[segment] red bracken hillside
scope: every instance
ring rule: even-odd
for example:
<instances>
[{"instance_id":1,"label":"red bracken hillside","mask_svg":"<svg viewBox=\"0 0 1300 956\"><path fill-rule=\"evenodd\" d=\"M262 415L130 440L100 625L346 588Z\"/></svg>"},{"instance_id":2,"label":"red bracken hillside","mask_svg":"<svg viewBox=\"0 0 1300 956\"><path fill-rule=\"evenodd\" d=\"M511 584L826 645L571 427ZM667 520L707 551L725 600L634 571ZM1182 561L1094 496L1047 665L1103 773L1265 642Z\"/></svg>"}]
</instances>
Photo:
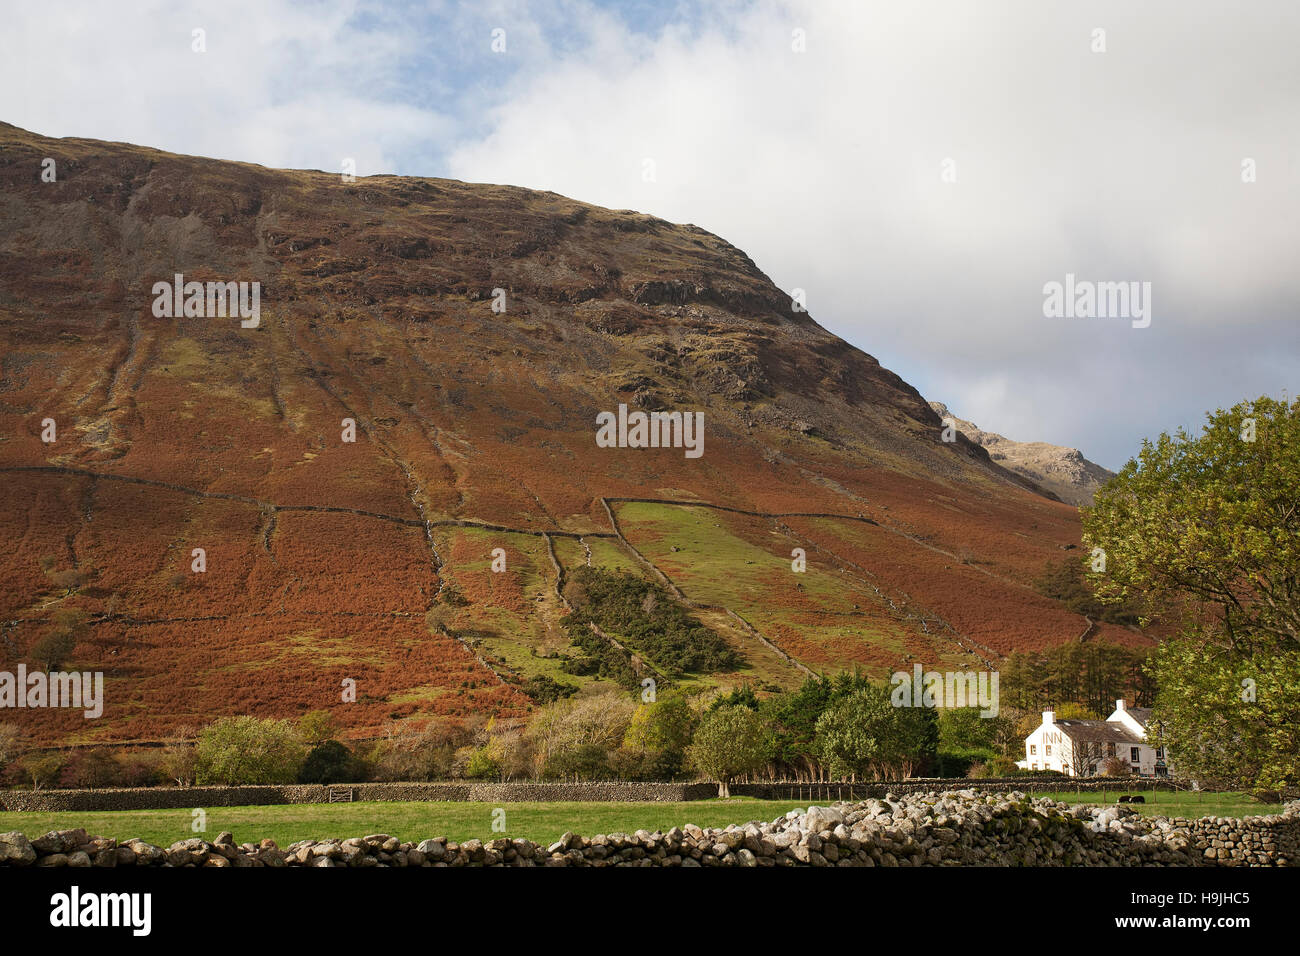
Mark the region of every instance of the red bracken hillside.
<instances>
[{"instance_id":1,"label":"red bracken hillside","mask_svg":"<svg viewBox=\"0 0 1300 956\"><path fill-rule=\"evenodd\" d=\"M0 669L13 670L45 635L71 621L78 639L64 669L104 671L108 695L101 721L66 712L11 712L24 728L48 741L147 740L223 714L291 715L326 706L357 736L407 715L523 714L531 704L519 687L529 675L552 675L568 644L556 571L588 563L630 569L665 583L746 657L743 670L700 679L723 686L747 679L788 687L810 671L859 666L880 674L916 663L976 666L1008 652L1078 639L1089 624L1028 586L1080 534L1076 512L993 463L978 444L941 442L942 422L910 385L800 313L743 252L702 229L514 187L384 176L360 179L180 156L123 144L42 137L0 123ZM628 408L704 412L705 450L597 448L596 414ZM242 329L238 318L153 316L154 283L184 281L260 282L260 325ZM453 583L455 627L428 614ZM1104 625L1087 638L1139 642L1142 636ZM357 681L357 702L339 705L344 679ZM807 550L807 573L791 573L791 551ZM489 570L495 547L506 550L508 571ZM356 442L342 441L344 419L356 422ZM42 181L45 158L54 159L57 181ZM203 549L207 570L192 571L194 549Z\"/></svg>"}]
</instances>

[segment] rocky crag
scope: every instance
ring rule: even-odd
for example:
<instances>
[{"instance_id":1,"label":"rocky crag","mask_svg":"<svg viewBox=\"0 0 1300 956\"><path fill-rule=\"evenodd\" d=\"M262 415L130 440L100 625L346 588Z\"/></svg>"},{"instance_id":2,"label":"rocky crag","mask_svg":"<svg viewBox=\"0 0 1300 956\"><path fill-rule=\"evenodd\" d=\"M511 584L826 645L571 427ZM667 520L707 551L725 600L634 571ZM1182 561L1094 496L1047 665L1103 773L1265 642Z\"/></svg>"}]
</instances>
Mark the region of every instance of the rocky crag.
<instances>
[{"instance_id":1,"label":"rocky crag","mask_svg":"<svg viewBox=\"0 0 1300 956\"><path fill-rule=\"evenodd\" d=\"M958 418L942 402L932 401L929 406L946 422L950 420L959 433L987 450L991 460L1054 494L1063 501L1077 506L1090 505L1097 490L1116 474L1086 458L1078 449L1041 442L1019 442L997 433L984 430L970 421Z\"/></svg>"}]
</instances>

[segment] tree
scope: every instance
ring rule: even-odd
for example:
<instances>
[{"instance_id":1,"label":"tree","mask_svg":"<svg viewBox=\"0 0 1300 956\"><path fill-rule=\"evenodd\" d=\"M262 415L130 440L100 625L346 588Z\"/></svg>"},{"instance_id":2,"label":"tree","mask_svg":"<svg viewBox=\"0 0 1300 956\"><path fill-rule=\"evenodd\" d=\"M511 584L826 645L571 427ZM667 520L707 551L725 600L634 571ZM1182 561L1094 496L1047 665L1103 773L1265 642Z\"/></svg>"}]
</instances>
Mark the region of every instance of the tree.
<instances>
[{"instance_id":1,"label":"tree","mask_svg":"<svg viewBox=\"0 0 1300 956\"><path fill-rule=\"evenodd\" d=\"M769 759L771 747L767 723L757 712L742 706L730 706L711 711L704 716L687 751L692 766L703 775L718 782L720 798L730 798L729 784L735 777L754 771Z\"/></svg>"},{"instance_id":2,"label":"tree","mask_svg":"<svg viewBox=\"0 0 1300 956\"><path fill-rule=\"evenodd\" d=\"M1284 650L1258 649L1247 658L1225 652L1212 641L1196 638L1169 641L1158 650L1153 666L1160 686L1157 712L1161 742L1168 750L1170 763L1179 776L1232 789L1272 792L1300 779L1300 655Z\"/></svg>"},{"instance_id":3,"label":"tree","mask_svg":"<svg viewBox=\"0 0 1300 956\"><path fill-rule=\"evenodd\" d=\"M1264 397L1210 414L1200 437L1183 430L1144 442L1139 456L1096 493L1094 506L1082 510L1084 542L1104 555L1104 570L1091 572L1090 579L1099 596L1111 601L1140 596L1147 617L1162 609L1187 605L1210 614L1231 646L1247 650L1264 639L1294 651L1300 650L1300 399L1291 404Z\"/></svg>"},{"instance_id":4,"label":"tree","mask_svg":"<svg viewBox=\"0 0 1300 956\"><path fill-rule=\"evenodd\" d=\"M351 750L337 740L327 739L313 747L307 755L298 774L298 782L305 784L330 784L347 782L358 778L356 760Z\"/></svg>"},{"instance_id":5,"label":"tree","mask_svg":"<svg viewBox=\"0 0 1300 956\"><path fill-rule=\"evenodd\" d=\"M671 751L683 752L690 742L697 721L694 713L684 698L677 694L671 694L655 701L638 707L634 712L624 739L625 744L644 750Z\"/></svg>"},{"instance_id":6,"label":"tree","mask_svg":"<svg viewBox=\"0 0 1300 956\"><path fill-rule=\"evenodd\" d=\"M977 707L942 708L938 713L939 752L942 775L959 775L968 771L972 763L984 763L1005 752L1006 743L1015 736L1015 719L1011 712L1001 711L995 716L983 717Z\"/></svg>"},{"instance_id":7,"label":"tree","mask_svg":"<svg viewBox=\"0 0 1300 956\"><path fill-rule=\"evenodd\" d=\"M18 760L22 752L22 735L20 730L16 725L7 723L0 723L0 772L4 771L6 767Z\"/></svg>"},{"instance_id":8,"label":"tree","mask_svg":"<svg viewBox=\"0 0 1300 956\"><path fill-rule=\"evenodd\" d=\"M298 733L303 742L310 746L315 747L335 739L339 732L338 723L330 712L322 709L318 709L307 712L300 717L297 725Z\"/></svg>"},{"instance_id":9,"label":"tree","mask_svg":"<svg viewBox=\"0 0 1300 956\"><path fill-rule=\"evenodd\" d=\"M25 773L31 781L34 790L38 790L57 781L64 764L64 757L60 754L39 754L33 753L25 756L19 763Z\"/></svg>"},{"instance_id":10,"label":"tree","mask_svg":"<svg viewBox=\"0 0 1300 956\"><path fill-rule=\"evenodd\" d=\"M120 785L121 768L119 762L111 752L104 748L94 748L89 750L81 750L72 754L61 769L61 778L63 785L76 788L97 789Z\"/></svg>"},{"instance_id":11,"label":"tree","mask_svg":"<svg viewBox=\"0 0 1300 956\"><path fill-rule=\"evenodd\" d=\"M697 721L696 716L685 699L679 695L673 694L636 708L623 741L623 748L632 761L624 766L630 769L630 774L642 779L670 779L680 773Z\"/></svg>"},{"instance_id":12,"label":"tree","mask_svg":"<svg viewBox=\"0 0 1300 956\"><path fill-rule=\"evenodd\" d=\"M1003 663L1001 669L1001 700L1004 707L1040 712L1045 709L1060 710L1068 704L1077 704L1095 712L1109 712L1114 700L1121 697L1134 700L1136 706L1150 706L1154 696L1154 684L1143 669L1149 652L1115 645L1102 641L1079 642L1074 641L1049 649L1032 652L1013 652Z\"/></svg>"},{"instance_id":13,"label":"tree","mask_svg":"<svg viewBox=\"0 0 1300 956\"><path fill-rule=\"evenodd\" d=\"M1093 776L1097 773L1102 757L1102 748L1100 742L1070 739L1067 759L1065 765L1073 777L1078 778Z\"/></svg>"},{"instance_id":14,"label":"tree","mask_svg":"<svg viewBox=\"0 0 1300 956\"><path fill-rule=\"evenodd\" d=\"M226 785L287 783L296 780L305 756L305 749L293 725L288 720L263 720L247 715L217 719L200 732L196 749L195 779L200 784L221 784Z\"/></svg>"},{"instance_id":15,"label":"tree","mask_svg":"<svg viewBox=\"0 0 1300 956\"><path fill-rule=\"evenodd\" d=\"M1105 568L1090 576L1095 589L1108 600L1140 595L1147 613L1182 611L1184 623L1180 635L1164 644L1150 669L1159 686L1153 718L1161 725L1176 772L1255 789L1273 789L1300 779L1292 709L1300 648L1300 405L1263 397L1212 413L1199 437L1182 430L1144 443L1140 454L1097 494L1094 508L1083 510L1084 540L1104 554Z\"/></svg>"},{"instance_id":16,"label":"tree","mask_svg":"<svg viewBox=\"0 0 1300 956\"><path fill-rule=\"evenodd\" d=\"M778 765L778 771L789 769L795 777L813 779L821 774L820 758L815 741L816 723L837 692L835 683L825 676L807 678L796 692L774 695L762 704L761 711L772 724L773 756Z\"/></svg>"},{"instance_id":17,"label":"tree","mask_svg":"<svg viewBox=\"0 0 1300 956\"><path fill-rule=\"evenodd\" d=\"M165 745L159 763L159 770L180 787L190 786L195 780L195 742L198 735L198 728L188 725L182 725L173 731L172 740Z\"/></svg>"},{"instance_id":18,"label":"tree","mask_svg":"<svg viewBox=\"0 0 1300 956\"><path fill-rule=\"evenodd\" d=\"M376 778L387 781L415 781L445 779L450 775L455 748L466 738L461 728L435 720L422 725L409 719L387 725L385 737L374 746L370 754Z\"/></svg>"},{"instance_id":19,"label":"tree","mask_svg":"<svg viewBox=\"0 0 1300 956\"><path fill-rule=\"evenodd\" d=\"M859 690L831 704L815 725L818 749L834 774L842 776L875 774L878 778L898 774L906 777L922 760L935 755L938 738L937 715L932 707L893 707L888 688L871 686Z\"/></svg>"},{"instance_id":20,"label":"tree","mask_svg":"<svg viewBox=\"0 0 1300 956\"><path fill-rule=\"evenodd\" d=\"M71 654L79 642L85 635L87 628L85 612L75 608L59 608L52 616L50 629L44 637L31 647L29 657L41 664L48 671L57 670Z\"/></svg>"}]
</instances>

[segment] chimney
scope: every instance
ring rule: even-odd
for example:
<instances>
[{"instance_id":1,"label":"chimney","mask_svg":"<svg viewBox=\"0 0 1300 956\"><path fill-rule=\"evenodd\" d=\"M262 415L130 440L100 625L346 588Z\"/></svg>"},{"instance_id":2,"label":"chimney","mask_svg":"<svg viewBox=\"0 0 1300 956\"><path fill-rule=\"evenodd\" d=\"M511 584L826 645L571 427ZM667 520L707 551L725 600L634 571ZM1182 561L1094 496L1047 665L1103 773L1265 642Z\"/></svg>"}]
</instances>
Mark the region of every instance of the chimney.
<instances>
[{"instance_id":1,"label":"chimney","mask_svg":"<svg viewBox=\"0 0 1300 956\"><path fill-rule=\"evenodd\" d=\"M1116 701L1116 710L1121 713L1126 712L1126 704L1124 699L1120 699Z\"/></svg>"},{"instance_id":2,"label":"chimney","mask_svg":"<svg viewBox=\"0 0 1300 956\"><path fill-rule=\"evenodd\" d=\"M1055 721L1055 712L1052 710L1047 710L1043 712L1043 725L1046 726L1053 725Z\"/></svg>"}]
</instances>

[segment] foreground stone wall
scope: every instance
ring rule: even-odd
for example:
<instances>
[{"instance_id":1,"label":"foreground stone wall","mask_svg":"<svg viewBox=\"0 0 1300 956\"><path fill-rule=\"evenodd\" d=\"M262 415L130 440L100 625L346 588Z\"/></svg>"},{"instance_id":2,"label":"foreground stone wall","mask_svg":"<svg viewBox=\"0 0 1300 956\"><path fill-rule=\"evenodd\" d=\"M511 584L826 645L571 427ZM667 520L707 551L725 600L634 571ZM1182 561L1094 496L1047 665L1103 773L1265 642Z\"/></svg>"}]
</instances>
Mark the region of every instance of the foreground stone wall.
<instances>
[{"instance_id":1,"label":"foreground stone wall","mask_svg":"<svg viewBox=\"0 0 1300 956\"><path fill-rule=\"evenodd\" d=\"M568 832L548 846L523 839L453 842L441 837L412 843L384 834L339 840L303 841L282 849L272 841L236 844L231 833L221 833L213 843L193 838L162 849L134 839L123 843L87 835L84 830L55 831L31 841L19 832L0 834L0 865L49 867L186 866L222 867L297 866L333 867L580 866L914 866L918 865L1173 866L1294 866L1300 859L1300 802L1287 804L1279 814L1245 819L1209 818L1199 820L1144 818L1129 807L1072 805L1016 795L982 794L971 790L886 797L854 803L792 811L773 821L707 829L688 824L663 832L616 833L585 838Z\"/></svg>"},{"instance_id":2,"label":"foreground stone wall","mask_svg":"<svg viewBox=\"0 0 1300 956\"><path fill-rule=\"evenodd\" d=\"M368 783L330 786L312 785L162 787L85 790L0 790L0 811L55 812L192 808L197 807L267 805L330 802L330 793L349 793L355 801L479 801L483 802L582 801L686 802L717 797L717 785L705 783L642 783L632 782L546 783L514 782L508 783L438 782L430 783ZM1145 781L1089 781L1076 783L1057 778L996 780L934 779L891 783L827 784L761 783L731 785L731 795L797 801L855 801L892 793L924 792L948 788L969 788L987 792L1014 792L1030 788L1038 790L1128 791L1138 789L1168 788L1168 784Z\"/></svg>"}]
</instances>

